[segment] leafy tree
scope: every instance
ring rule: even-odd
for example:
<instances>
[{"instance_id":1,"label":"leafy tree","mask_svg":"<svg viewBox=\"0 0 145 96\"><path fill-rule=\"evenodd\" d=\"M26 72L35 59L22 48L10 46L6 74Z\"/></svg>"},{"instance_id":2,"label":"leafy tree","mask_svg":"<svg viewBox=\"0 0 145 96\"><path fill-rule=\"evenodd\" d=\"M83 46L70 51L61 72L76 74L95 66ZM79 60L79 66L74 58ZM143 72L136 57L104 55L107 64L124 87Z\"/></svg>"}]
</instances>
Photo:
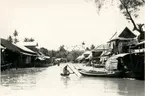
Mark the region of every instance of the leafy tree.
<instances>
[{"instance_id":1,"label":"leafy tree","mask_svg":"<svg viewBox=\"0 0 145 96\"><path fill-rule=\"evenodd\" d=\"M66 48L65 50L64 45L62 45L59 47L59 51L62 52L66 52Z\"/></svg>"},{"instance_id":2,"label":"leafy tree","mask_svg":"<svg viewBox=\"0 0 145 96\"><path fill-rule=\"evenodd\" d=\"M67 61L73 61L74 59L74 57L71 51L67 56Z\"/></svg>"},{"instance_id":3,"label":"leafy tree","mask_svg":"<svg viewBox=\"0 0 145 96\"><path fill-rule=\"evenodd\" d=\"M119 8L120 10L126 18L128 20L132 22L130 23L132 23L134 28L133 29L133 30L137 30L140 34L139 39L138 37L139 41L143 39L144 39L144 35L145 31L143 29L143 25L145 24L139 23L141 24L137 24L134 19L135 18L139 17L138 16L138 13L137 12L141 9L139 8L145 5L145 0L118 0L119 2ZM97 7L99 10L100 11L103 5L105 5L106 2L110 2L112 5L114 1L115 2L117 0L95 0L95 2L97 6Z\"/></svg>"},{"instance_id":4,"label":"leafy tree","mask_svg":"<svg viewBox=\"0 0 145 96\"><path fill-rule=\"evenodd\" d=\"M47 49L42 47L41 49L40 47L40 50L42 53L51 57L61 58L65 58L69 61L75 61L77 57L81 55L83 52L84 51L76 50L69 51L64 48L64 45L63 45L59 47L61 48L60 49L56 51L54 50L47 50Z\"/></svg>"},{"instance_id":5,"label":"leafy tree","mask_svg":"<svg viewBox=\"0 0 145 96\"><path fill-rule=\"evenodd\" d=\"M53 57L55 54L55 57L60 58L66 58L68 53L68 52L64 47L66 46L62 45L60 46L58 51L53 51L55 50L52 51Z\"/></svg>"},{"instance_id":6,"label":"leafy tree","mask_svg":"<svg viewBox=\"0 0 145 96\"><path fill-rule=\"evenodd\" d=\"M31 42L36 41L32 38L24 38L24 42Z\"/></svg>"},{"instance_id":7,"label":"leafy tree","mask_svg":"<svg viewBox=\"0 0 145 96\"><path fill-rule=\"evenodd\" d=\"M43 47L41 47L40 49L40 53L41 51L44 55L49 56L48 51L49 50Z\"/></svg>"},{"instance_id":8,"label":"leafy tree","mask_svg":"<svg viewBox=\"0 0 145 96\"><path fill-rule=\"evenodd\" d=\"M56 51L54 50L50 50L49 52L48 50L48 55L51 57L56 57Z\"/></svg>"},{"instance_id":9,"label":"leafy tree","mask_svg":"<svg viewBox=\"0 0 145 96\"><path fill-rule=\"evenodd\" d=\"M87 46L85 50L88 51L90 50Z\"/></svg>"},{"instance_id":10,"label":"leafy tree","mask_svg":"<svg viewBox=\"0 0 145 96\"><path fill-rule=\"evenodd\" d=\"M83 52L79 50L73 50L69 52L67 56L67 60L70 61L75 61L77 57L81 55Z\"/></svg>"},{"instance_id":11,"label":"leafy tree","mask_svg":"<svg viewBox=\"0 0 145 96\"><path fill-rule=\"evenodd\" d=\"M12 43L13 43L13 39L12 36L9 36L7 40Z\"/></svg>"},{"instance_id":12,"label":"leafy tree","mask_svg":"<svg viewBox=\"0 0 145 96\"><path fill-rule=\"evenodd\" d=\"M95 46L92 44L90 48L91 50L95 49Z\"/></svg>"}]
</instances>

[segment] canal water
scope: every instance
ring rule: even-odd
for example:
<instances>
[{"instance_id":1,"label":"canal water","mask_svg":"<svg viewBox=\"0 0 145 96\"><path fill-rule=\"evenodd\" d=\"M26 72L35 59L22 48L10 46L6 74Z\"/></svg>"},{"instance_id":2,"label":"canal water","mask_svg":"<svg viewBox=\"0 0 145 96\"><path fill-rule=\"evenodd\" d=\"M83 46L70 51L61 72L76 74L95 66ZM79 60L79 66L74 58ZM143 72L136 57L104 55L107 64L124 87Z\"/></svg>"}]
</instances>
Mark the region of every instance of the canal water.
<instances>
[{"instance_id":1,"label":"canal water","mask_svg":"<svg viewBox=\"0 0 145 96\"><path fill-rule=\"evenodd\" d=\"M81 76L74 67L70 63L71 68L76 72L76 74L72 74L68 77L64 77L60 76L61 71L62 73L62 68L66 65L64 64L59 65L61 66L57 66L57 65L45 68L29 68L13 69L5 71L4 70L1 74L1 75L0 96L144 96L144 81L129 79L111 78L87 77Z\"/></svg>"}]
</instances>

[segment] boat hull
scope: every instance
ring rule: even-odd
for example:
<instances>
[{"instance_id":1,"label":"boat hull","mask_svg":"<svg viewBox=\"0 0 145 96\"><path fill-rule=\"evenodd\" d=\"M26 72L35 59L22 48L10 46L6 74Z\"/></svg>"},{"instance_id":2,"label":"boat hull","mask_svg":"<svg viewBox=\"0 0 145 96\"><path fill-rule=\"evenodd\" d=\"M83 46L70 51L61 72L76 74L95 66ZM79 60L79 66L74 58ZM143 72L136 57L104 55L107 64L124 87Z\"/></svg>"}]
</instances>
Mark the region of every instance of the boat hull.
<instances>
[{"instance_id":1,"label":"boat hull","mask_svg":"<svg viewBox=\"0 0 145 96\"><path fill-rule=\"evenodd\" d=\"M65 74L61 73L60 75L63 76L67 76L65 77L69 76L69 74Z\"/></svg>"},{"instance_id":2,"label":"boat hull","mask_svg":"<svg viewBox=\"0 0 145 96\"><path fill-rule=\"evenodd\" d=\"M97 77L115 77L120 78L118 77L122 78L121 77L119 72L114 73L100 72L91 72L83 70L80 70L79 73L84 76Z\"/></svg>"}]
</instances>

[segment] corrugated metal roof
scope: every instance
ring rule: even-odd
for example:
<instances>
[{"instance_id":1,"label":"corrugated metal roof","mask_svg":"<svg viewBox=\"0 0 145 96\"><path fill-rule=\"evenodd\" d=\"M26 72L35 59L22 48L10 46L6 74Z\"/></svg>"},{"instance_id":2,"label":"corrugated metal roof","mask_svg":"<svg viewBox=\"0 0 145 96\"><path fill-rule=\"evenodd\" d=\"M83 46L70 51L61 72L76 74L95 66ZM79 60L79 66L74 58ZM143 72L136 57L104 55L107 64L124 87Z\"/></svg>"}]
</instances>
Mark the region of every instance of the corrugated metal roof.
<instances>
[{"instance_id":1,"label":"corrugated metal roof","mask_svg":"<svg viewBox=\"0 0 145 96\"><path fill-rule=\"evenodd\" d=\"M15 44L15 46L16 46L23 50L24 51L32 53L37 53L29 49L24 46L19 44Z\"/></svg>"},{"instance_id":2,"label":"corrugated metal roof","mask_svg":"<svg viewBox=\"0 0 145 96\"><path fill-rule=\"evenodd\" d=\"M37 46L37 42L33 41L35 42L23 42L22 45L27 46Z\"/></svg>"},{"instance_id":3,"label":"corrugated metal roof","mask_svg":"<svg viewBox=\"0 0 145 96\"><path fill-rule=\"evenodd\" d=\"M9 50L11 50L11 51L20 53L21 51L19 48L7 40L6 40L2 38L1 39L1 45L5 47Z\"/></svg>"},{"instance_id":4,"label":"corrugated metal roof","mask_svg":"<svg viewBox=\"0 0 145 96\"><path fill-rule=\"evenodd\" d=\"M15 44L12 43L7 40L6 40L2 38L1 39L1 45L5 47L5 48L14 52L15 52L26 55L31 55L32 56L36 55L36 53L25 47L21 45Z\"/></svg>"},{"instance_id":5,"label":"corrugated metal roof","mask_svg":"<svg viewBox=\"0 0 145 96\"><path fill-rule=\"evenodd\" d=\"M31 50L35 52L39 55L41 55L39 49L38 49L34 46L24 46Z\"/></svg>"},{"instance_id":6,"label":"corrugated metal roof","mask_svg":"<svg viewBox=\"0 0 145 96\"><path fill-rule=\"evenodd\" d=\"M125 57L123 56L130 54L128 53L120 53L122 54L118 54L110 57L109 59L114 59L120 57Z\"/></svg>"},{"instance_id":7,"label":"corrugated metal roof","mask_svg":"<svg viewBox=\"0 0 145 96\"><path fill-rule=\"evenodd\" d=\"M29 56L38 56L36 55L23 52L21 52L21 54Z\"/></svg>"},{"instance_id":8,"label":"corrugated metal roof","mask_svg":"<svg viewBox=\"0 0 145 96\"><path fill-rule=\"evenodd\" d=\"M102 50L106 50L109 49L109 45L107 44L102 44L98 46L92 51Z\"/></svg>"}]
</instances>

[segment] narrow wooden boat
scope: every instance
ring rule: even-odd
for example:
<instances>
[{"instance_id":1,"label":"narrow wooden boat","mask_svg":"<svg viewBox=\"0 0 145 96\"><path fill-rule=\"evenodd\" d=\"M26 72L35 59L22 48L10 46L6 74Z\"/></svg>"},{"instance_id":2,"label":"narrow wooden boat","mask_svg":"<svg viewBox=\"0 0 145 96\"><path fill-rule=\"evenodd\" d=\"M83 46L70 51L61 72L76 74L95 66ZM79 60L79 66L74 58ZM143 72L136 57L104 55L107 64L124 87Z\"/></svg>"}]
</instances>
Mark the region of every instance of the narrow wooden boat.
<instances>
[{"instance_id":1,"label":"narrow wooden boat","mask_svg":"<svg viewBox=\"0 0 145 96\"><path fill-rule=\"evenodd\" d=\"M95 68L104 68L106 66L104 65L94 65Z\"/></svg>"},{"instance_id":2,"label":"narrow wooden boat","mask_svg":"<svg viewBox=\"0 0 145 96\"><path fill-rule=\"evenodd\" d=\"M69 76L71 74L64 74L62 73L59 75L64 76Z\"/></svg>"},{"instance_id":3,"label":"narrow wooden boat","mask_svg":"<svg viewBox=\"0 0 145 96\"><path fill-rule=\"evenodd\" d=\"M79 70L79 73L83 75L83 76L87 76L98 77L120 77L120 72L104 72L92 71L88 71L81 69L83 70Z\"/></svg>"}]
</instances>

